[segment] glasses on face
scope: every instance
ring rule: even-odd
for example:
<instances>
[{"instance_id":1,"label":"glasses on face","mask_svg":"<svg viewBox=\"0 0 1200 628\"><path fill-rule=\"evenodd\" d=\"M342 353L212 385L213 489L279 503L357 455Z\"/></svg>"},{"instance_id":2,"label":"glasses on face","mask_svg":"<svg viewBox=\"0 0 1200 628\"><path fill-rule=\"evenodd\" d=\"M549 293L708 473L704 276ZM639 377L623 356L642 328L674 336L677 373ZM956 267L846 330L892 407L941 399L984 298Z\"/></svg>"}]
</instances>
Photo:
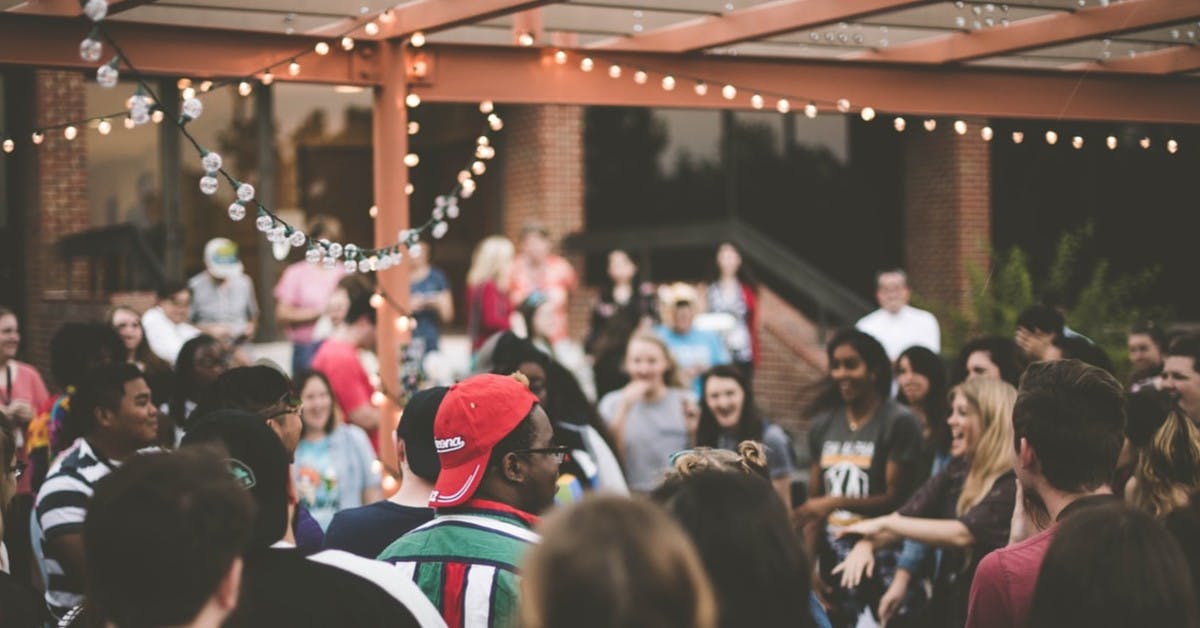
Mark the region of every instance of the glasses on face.
<instances>
[{"instance_id":1,"label":"glasses on face","mask_svg":"<svg viewBox=\"0 0 1200 628\"><path fill-rule=\"evenodd\" d=\"M10 467L8 471L12 475L14 479L19 479L25 471L26 467L26 462L22 461L16 461L14 465Z\"/></svg>"},{"instance_id":2,"label":"glasses on face","mask_svg":"<svg viewBox=\"0 0 1200 628\"><path fill-rule=\"evenodd\" d=\"M541 454L550 456L554 458L556 464L562 464L566 458L570 451L570 447L563 445L543 448L516 449L512 453L517 455L534 454Z\"/></svg>"}]
</instances>

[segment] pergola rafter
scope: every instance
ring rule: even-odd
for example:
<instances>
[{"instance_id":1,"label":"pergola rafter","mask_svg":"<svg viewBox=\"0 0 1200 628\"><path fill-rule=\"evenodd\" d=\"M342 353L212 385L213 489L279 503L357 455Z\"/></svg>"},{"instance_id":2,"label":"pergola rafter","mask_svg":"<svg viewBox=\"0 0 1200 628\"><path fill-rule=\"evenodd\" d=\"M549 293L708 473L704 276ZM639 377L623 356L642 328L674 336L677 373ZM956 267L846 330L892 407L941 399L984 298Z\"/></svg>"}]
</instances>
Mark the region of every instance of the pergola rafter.
<instances>
[{"instance_id":1,"label":"pergola rafter","mask_svg":"<svg viewBox=\"0 0 1200 628\"><path fill-rule=\"evenodd\" d=\"M1020 20L1006 27L994 27L977 31L962 32L858 54L853 59L880 61L938 64L960 62L1064 44L1122 33L1147 29L1174 23L1200 18L1200 0L1127 0L1105 6L1091 7L1068 13L1055 14Z\"/></svg>"},{"instance_id":2,"label":"pergola rafter","mask_svg":"<svg viewBox=\"0 0 1200 628\"><path fill-rule=\"evenodd\" d=\"M691 52L821 26L826 24L857 19L873 14L900 9L929 2L929 0L777 0L772 2L737 10L721 15L708 16L639 34L605 40L589 47L597 49L678 53Z\"/></svg>"},{"instance_id":3,"label":"pergola rafter","mask_svg":"<svg viewBox=\"0 0 1200 628\"><path fill-rule=\"evenodd\" d=\"M391 18L388 23L383 24L378 34L369 39L388 39L405 36L417 31L427 33L472 23L538 7L556 2L561 0L473 0L469 1L427 0L420 0L391 10Z\"/></svg>"},{"instance_id":4,"label":"pergola rafter","mask_svg":"<svg viewBox=\"0 0 1200 628\"><path fill-rule=\"evenodd\" d=\"M28 1L8 9L9 12L51 16L71 17L82 15L82 8L78 0L28 0ZM155 0L108 0L108 15L114 15L148 4L155 2Z\"/></svg>"},{"instance_id":5,"label":"pergola rafter","mask_svg":"<svg viewBox=\"0 0 1200 628\"><path fill-rule=\"evenodd\" d=\"M1076 64L1069 69L1085 71L1164 75L1200 71L1200 46L1185 45L1147 53L1130 58L1111 59L1100 62Z\"/></svg>"}]
</instances>

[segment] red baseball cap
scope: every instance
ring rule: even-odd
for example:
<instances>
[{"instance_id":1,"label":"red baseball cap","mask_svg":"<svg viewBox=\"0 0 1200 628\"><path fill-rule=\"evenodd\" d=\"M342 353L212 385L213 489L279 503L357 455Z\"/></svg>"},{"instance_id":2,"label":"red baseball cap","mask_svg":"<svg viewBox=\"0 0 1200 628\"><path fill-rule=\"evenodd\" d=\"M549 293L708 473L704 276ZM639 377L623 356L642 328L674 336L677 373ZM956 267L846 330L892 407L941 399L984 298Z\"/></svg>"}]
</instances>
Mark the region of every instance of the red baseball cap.
<instances>
[{"instance_id":1,"label":"red baseball cap","mask_svg":"<svg viewBox=\"0 0 1200 628\"><path fill-rule=\"evenodd\" d=\"M450 387L437 412L434 424L434 436L441 467L429 504L435 508L451 507L463 503L473 495L482 479L493 448L528 415L538 400L526 385L509 376L484 374L468 378Z\"/></svg>"}]
</instances>

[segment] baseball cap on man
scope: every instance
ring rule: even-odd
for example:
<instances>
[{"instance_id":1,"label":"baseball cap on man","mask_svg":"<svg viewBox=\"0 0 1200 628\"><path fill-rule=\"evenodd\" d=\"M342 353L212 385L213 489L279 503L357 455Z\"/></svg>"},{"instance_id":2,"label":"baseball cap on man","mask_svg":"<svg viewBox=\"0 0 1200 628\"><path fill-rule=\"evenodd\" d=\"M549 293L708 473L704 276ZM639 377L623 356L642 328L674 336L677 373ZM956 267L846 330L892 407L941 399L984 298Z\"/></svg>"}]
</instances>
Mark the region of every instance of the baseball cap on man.
<instances>
[{"instance_id":1,"label":"baseball cap on man","mask_svg":"<svg viewBox=\"0 0 1200 628\"><path fill-rule=\"evenodd\" d=\"M405 405L401 419L396 431L397 439L404 442L408 466L416 475L430 482L436 482L441 468L437 451L434 446L434 422L439 408L449 389L443 386L422 390L414 394Z\"/></svg>"},{"instance_id":2,"label":"baseball cap on man","mask_svg":"<svg viewBox=\"0 0 1200 628\"><path fill-rule=\"evenodd\" d=\"M469 499L477 489L484 475L493 448L529 414L538 400L525 384L505 375L482 374L468 378L452 386L445 396L437 413L434 425L435 444L441 465L441 470L429 503L431 507L440 508L456 506Z\"/></svg>"},{"instance_id":3,"label":"baseball cap on man","mask_svg":"<svg viewBox=\"0 0 1200 628\"><path fill-rule=\"evenodd\" d=\"M227 238L212 238L206 245L204 251L204 260L206 268L212 275L221 279L229 279L243 274L243 265L238 258L238 249L236 244Z\"/></svg>"}]
</instances>

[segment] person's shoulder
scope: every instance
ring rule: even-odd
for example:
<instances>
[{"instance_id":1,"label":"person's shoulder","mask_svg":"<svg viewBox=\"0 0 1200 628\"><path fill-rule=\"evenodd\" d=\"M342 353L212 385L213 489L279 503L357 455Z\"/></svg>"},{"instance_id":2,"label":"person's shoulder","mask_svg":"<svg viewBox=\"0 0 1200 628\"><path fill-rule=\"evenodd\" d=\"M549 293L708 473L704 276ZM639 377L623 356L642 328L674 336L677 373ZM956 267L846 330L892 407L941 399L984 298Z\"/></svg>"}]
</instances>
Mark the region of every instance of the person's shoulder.
<instances>
[{"instance_id":1,"label":"person's shoulder","mask_svg":"<svg viewBox=\"0 0 1200 628\"><path fill-rule=\"evenodd\" d=\"M911 319L919 319L928 322L932 322L936 324L937 320L936 316L932 312L910 305L905 305L904 314Z\"/></svg>"},{"instance_id":2,"label":"person's shoulder","mask_svg":"<svg viewBox=\"0 0 1200 628\"><path fill-rule=\"evenodd\" d=\"M762 437L764 444L773 445L781 445L785 446L790 442L790 438L782 426L776 423L764 420L763 434Z\"/></svg>"},{"instance_id":3,"label":"person's shoulder","mask_svg":"<svg viewBox=\"0 0 1200 628\"><path fill-rule=\"evenodd\" d=\"M920 422L910 407L905 405L894 399L886 399L883 404L879 414L892 424L899 423L913 424L919 426Z\"/></svg>"},{"instance_id":4,"label":"person's shoulder","mask_svg":"<svg viewBox=\"0 0 1200 628\"><path fill-rule=\"evenodd\" d=\"M364 586L370 586L382 592L397 604L403 606L421 626L444 626L445 624L438 611L415 583L404 575L398 567L384 562L367 559L341 550L325 550L307 557L307 560L341 572L356 579Z\"/></svg>"},{"instance_id":5,"label":"person's shoulder","mask_svg":"<svg viewBox=\"0 0 1200 628\"><path fill-rule=\"evenodd\" d=\"M211 283L210 277L206 271L202 271L188 279L188 286L193 289L205 283Z\"/></svg>"},{"instance_id":6,"label":"person's shoulder","mask_svg":"<svg viewBox=\"0 0 1200 628\"><path fill-rule=\"evenodd\" d=\"M873 311L867 314L858 320L855 325L860 331L868 331L867 328L874 325L884 316L885 312L882 308Z\"/></svg>"}]
</instances>

